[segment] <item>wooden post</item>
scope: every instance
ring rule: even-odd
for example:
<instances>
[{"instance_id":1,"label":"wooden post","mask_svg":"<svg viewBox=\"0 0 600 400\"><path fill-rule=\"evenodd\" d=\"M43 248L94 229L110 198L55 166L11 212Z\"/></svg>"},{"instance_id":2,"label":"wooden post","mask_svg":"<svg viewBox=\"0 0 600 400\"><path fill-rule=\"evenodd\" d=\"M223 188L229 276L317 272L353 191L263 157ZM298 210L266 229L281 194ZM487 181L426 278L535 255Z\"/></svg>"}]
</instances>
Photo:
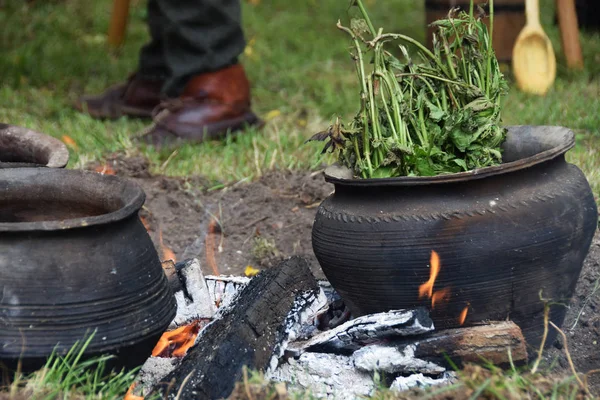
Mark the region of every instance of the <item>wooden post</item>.
<instances>
[{"instance_id":1,"label":"wooden post","mask_svg":"<svg viewBox=\"0 0 600 400\"><path fill-rule=\"evenodd\" d=\"M560 27L563 50L566 58L568 67L575 69L583 69L583 59L581 46L579 36L579 32L578 21L575 6L575 0L556 0L557 11Z\"/></svg>"},{"instance_id":2,"label":"wooden post","mask_svg":"<svg viewBox=\"0 0 600 400\"><path fill-rule=\"evenodd\" d=\"M108 35L108 44L112 47L116 48L120 47L123 43L126 31L128 19L130 0L114 0Z\"/></svg>"}]
</instances>

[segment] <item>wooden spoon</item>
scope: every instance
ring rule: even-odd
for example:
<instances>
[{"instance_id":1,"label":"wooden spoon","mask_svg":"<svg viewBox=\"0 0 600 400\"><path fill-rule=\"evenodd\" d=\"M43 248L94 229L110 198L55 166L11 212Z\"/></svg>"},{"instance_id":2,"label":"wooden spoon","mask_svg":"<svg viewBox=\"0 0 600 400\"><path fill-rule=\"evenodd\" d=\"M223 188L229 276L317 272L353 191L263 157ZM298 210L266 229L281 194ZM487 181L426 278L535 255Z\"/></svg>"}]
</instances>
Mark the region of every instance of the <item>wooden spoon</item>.
<instances>
[{"instance_id":1,"label":"wooden spoon","mask_svg":"<svg viewBox=\"0 0 600 400\"><path fill-rule=\"evenodd\" d=\"M520 33L513 49L513 71L519 88L526 92L540 95L544 95L552 85L556 77L556 60L554 51L551 42L541 26L539 14L539 0L526 0L526 11L527 21L526 25Z\"/></svg>"}]
</instances>

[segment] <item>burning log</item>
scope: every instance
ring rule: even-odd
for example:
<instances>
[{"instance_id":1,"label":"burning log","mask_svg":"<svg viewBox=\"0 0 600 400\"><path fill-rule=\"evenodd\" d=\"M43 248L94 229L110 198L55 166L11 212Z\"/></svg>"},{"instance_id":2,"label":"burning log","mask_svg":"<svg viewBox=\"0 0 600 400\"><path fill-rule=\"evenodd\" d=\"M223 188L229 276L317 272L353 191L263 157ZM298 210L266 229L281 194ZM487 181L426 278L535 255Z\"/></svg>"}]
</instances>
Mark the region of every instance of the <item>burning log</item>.
<instances>
[{"instance_id":1,"label":"burning log","mask_svg":"<svg viewBox=\"0 0 600 400\"><path fill-rule=\"evenodd\" d=\"M250 281L236 297L235 306L222 309L220 316L203 330L195 345L190 350L179 366L154 387L153 393L159 393L165 398L192 399L205 399L226 398L233 390L235 382L241 379L244 365L252 369L264 370L271 365L273 355L277 358L290 332L287 325L299 321L289 321L288 316L293 315L298 316L302 314L298 307L309 309L319 297L320 288L310 271L306 261L296 256L273 268L264 271Z\"/></svg>"},{"instance_id":2,"label":"burning log","mask_svg":"<svg viewBox=\"0 0 600 400\"><path fill-rule=\"evenodd\" d=\"M302 343L297 343L287 349L293 353L299 353L303 351L348 354L368 344L381 341L385 339L422 334L434 330L433 323L425 309L420 308L415 310L394 310L384 313L380 313L363 316L349 321L333 329L325 331Z\"/></svg>"},{"instance_id":3,"label":"burning log","mask_svg":"<svg viewBox=\"0 0 600 400\"><path fill-rule=\"evenodd\" d=\"M199 262L196 258L176 265L175 268L176 272L174 278L172 278L170 284L175 293L175 297L178 309L177 315L171 324L173 328L183 325L193 320L199 320L212 319L216 312L216 307L210 293Z\"/></svg>"},{"instance_id":4,"label":"burning log","mask_svg":"<svg viewBox=\"0 0 600 400\"><path fill-rule=\"evenodd\" d=\"M426 359L438 363L447 364L445 357L447 356L459 365L468 362L480 363L483 359L499 366L508 364L512 360L517 365L527 363L526 343L520 328L513 321L504 321L502 322L492 322L482 325L438 331L415 343L415 357Z\"/></svg>"},{"instance_id":5,"label":"burning log","mask_svg":"<svg viewBox=\"0 0 600 400\"><path fill-rule=\"evenodd\" d=\"M364 347L353 353L354 363L358 369L365 371L382 371L392 373L420 372L431 374L443 372L442 366L448 366L447 357L459 366L467 362L480 363L484 360L499 366L506 365L512 360L517 365L527 363L527 353L525 340L519 327L513 321L505 321L476 326L437 331L421 338L403 339L383 345L379 344Z\"/></svg>"}]
</instances>

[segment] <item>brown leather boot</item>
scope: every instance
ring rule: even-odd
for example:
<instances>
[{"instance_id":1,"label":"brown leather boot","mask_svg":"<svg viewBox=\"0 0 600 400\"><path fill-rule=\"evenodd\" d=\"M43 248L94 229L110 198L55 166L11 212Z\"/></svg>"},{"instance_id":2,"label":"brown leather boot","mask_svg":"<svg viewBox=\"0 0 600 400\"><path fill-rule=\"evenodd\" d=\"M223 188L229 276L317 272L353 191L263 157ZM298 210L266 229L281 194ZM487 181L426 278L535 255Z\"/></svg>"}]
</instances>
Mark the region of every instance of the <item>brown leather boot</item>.
<instances>
[{"instance_id":1,"label":"brown leather boot","mask_svg":"<svg viewBox=\"0 0 600 400\"><path fill-rule=\"evenodd\" d=\"M182 95L178 99L170 100L158 107L154 125L144 135L143 140L151 144L158 146L168 143L183 141L194 142L220 138L228 132L240 130L247 126L263 124L251 110L250 105L250 86L242 65L237 64L214 72L202 74L194 77L187 84Z\"/></svg>"},{"instance_id":2,"label":"brown leather boot","mask_svg":"<svg viewBox=\"0 0 600 400\"><path fill-rule=\"evenodd\" d=\"M75 108L83 112L87 112L91 117L98 118L115 119L124 116L143 118L151 118L153 109L161 103L161 89L164 82L157 80L150 80L139 77L137 74L133 74L126 83L115 85L109 88L100 95L90 96L85 96L79 99L75 105Z\"/></svg>"}]
</instances>

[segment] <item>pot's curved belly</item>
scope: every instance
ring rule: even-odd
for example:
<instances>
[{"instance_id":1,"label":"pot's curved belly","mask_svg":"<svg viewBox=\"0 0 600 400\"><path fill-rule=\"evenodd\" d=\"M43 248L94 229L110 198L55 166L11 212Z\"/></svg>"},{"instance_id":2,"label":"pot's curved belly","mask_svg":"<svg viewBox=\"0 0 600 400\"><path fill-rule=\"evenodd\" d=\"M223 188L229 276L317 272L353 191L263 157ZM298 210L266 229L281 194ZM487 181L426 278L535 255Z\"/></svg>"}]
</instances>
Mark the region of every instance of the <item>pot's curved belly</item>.
<instances>
[{"instance_id":1,"label":"pot's curved belly","mask_svg":"<svg viewBox=\"0 0 600 400\"><path fill-rule=\"evenodd\" d=\"M539 343L543 329L543 304L539 297L565 302L571 297L597 225L597 210L589 185L579 169L560 158L525 170L463 183L420 187L378 188L353 192L352 188L336 186L336 193L323 202L317 213L313 229L313 248L326 276L356 315L425 305L431 309L431 315L438 328L459 326L466 313L466 323L510 318L520 325L530 346ZM556 307L551 315L554 322L561 325L566 311L564 307ZM439 256L439 273L432 273L432 250Z\"/></svg>"},{"instance_id":2,"label":"pot's curved belly","mask_svg":"<svg viewBox=\"0 0 600 400\"><path fill-rule=\"evenodd\" d=\"M0 303L0 359L46 358L56 346L59 354L68 351L76 341L80 341L95 331L94 337L87 347L87 353L117 352L123 348L130 347L135 351L126 357L148 356L152 348L136 349L136 345L142 343L147 347L157 340L175 315L175 303L151 240L136 214L123 220L102 225L56 231L9 232L0 234L0 281L3 285Z\"/></svg>"}]
</instances>

